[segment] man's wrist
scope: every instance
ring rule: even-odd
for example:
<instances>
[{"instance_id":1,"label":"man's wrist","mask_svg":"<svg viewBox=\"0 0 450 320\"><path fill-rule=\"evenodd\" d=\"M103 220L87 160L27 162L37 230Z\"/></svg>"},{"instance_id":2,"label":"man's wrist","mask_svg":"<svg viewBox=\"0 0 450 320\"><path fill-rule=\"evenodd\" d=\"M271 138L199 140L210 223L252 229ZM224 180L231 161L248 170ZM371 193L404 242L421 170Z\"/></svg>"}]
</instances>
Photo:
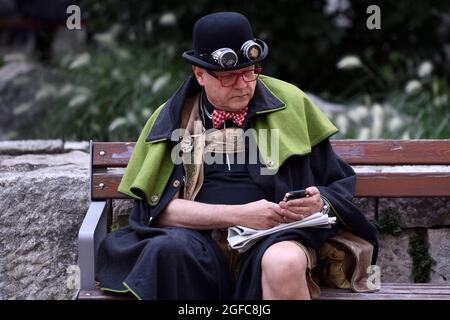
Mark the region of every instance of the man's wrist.
<instances>
[{"instance_id":1,"label":"man's wrist","mask_svg":"<svg viewBox=\"0 0 450 320\"><path fill-rule=\"evenodd\" d=\"M323 206L320 212L323 214L327 214L330 215L331 213L330 209L330 205L329 201L325 197L321 196L321 198L323 202Z\"/></svg>"},{"instance_id":2,"label":"man's wrist","mask_svg":"<svg viewBox=\"0 0 450 320\"><path fill-rule=\"evenodd\" d=\"M234 226L239 224L240 218L245 211L246 209L246 205L244 204L240 204L242 205L226 205L227 207L226 213L225 215L227 220L227 224L230 226Z\"/></svg>"}]
</instances>

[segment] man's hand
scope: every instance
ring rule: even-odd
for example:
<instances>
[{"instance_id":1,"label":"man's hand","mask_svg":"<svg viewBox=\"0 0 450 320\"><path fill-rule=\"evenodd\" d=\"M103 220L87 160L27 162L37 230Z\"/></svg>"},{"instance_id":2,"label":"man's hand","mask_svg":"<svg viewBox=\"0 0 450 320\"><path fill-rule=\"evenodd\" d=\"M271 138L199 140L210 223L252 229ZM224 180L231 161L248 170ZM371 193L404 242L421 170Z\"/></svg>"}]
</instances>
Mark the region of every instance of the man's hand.
<instances>
[{"instance_id":1,"label":"man's hand","mask_svg":"<svg viewBox=\"0 0 450 320\"><path fill-rule=\"evenodd\" d=\"M322 210L324 204L322 199L320 196L320 191L315 187L309 187L305 189L308 193L308 196L303 198L295 199L287 201L280 201L279 205L282 209L281 214L284 218L283 222L287 223L296 221L301 220L306 217Z\"/></svg>"},{"instance_id":2,"label":"man's hand","mask_svg":"<svg viewBox=\"0 0 450 320\"><path fill-rule=\"evenodd\" d=\"M278 225L283 222L282 212L282 208L278 204L262 199L263 200L256 201L242 205L240 208L239 212L236 216L236 224L255 229L268 229Z\"/></svg>"}]
</instances>

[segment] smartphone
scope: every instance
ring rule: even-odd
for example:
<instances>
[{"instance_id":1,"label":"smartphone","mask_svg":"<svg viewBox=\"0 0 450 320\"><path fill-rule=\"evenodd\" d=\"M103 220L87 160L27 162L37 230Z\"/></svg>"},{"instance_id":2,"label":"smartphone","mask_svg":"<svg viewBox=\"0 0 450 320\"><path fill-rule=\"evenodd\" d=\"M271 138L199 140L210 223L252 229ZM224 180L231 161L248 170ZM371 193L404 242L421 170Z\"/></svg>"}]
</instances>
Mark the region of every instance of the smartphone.
<instances>
[{"instance_id":1,"label":"smartphone","mask_svg":"<svg viewBox=\"0 0 450 320\"><path fill-rule=\"evenodd\" d=\"M294 199L302 198L308 196L308 192L305 190L293 190L295 191L290 191L285 194L285 201L288 201Z\"/></svg>"}]
</instances>

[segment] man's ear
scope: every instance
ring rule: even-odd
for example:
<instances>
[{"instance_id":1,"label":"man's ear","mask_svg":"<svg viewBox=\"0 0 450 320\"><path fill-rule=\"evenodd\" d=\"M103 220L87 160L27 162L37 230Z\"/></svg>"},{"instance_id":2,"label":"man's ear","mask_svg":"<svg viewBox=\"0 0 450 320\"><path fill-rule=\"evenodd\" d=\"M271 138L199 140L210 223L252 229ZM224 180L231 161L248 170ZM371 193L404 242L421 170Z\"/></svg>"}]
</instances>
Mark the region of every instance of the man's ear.
<instances>
[{"instance_id":1,"label":"man's ear","mask_svg":"<svg viewBox=\"0 0 450 320\"><path fill-rule=\"evenodd\" d=\"M204 78L205 70L197 66L194 66L193 64L192 68L194 75L195 75L198 82L201 86L204 86Z\"/></svg>"}]
</instances>

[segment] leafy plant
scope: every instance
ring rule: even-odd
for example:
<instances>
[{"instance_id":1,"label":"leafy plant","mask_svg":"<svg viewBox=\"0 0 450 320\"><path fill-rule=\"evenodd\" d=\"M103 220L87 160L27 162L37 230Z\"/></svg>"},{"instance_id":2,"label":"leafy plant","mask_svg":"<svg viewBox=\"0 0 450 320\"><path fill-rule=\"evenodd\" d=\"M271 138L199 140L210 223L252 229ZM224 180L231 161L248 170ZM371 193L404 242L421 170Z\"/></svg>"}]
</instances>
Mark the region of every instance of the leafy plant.
<instances>
[{"instance_id":1,"label":"leafy plant","mask_svg":"<svg viewBox=\"0 0 450 320\"><path fill-rule=\"evenodd\" d=\"M189 67L180 58L181 52L192 48L192 27L199 17L215 11L240 11L251 21L256 36L266 41L271 49L268 58L263 65L264 73L298 85L302 89L344 106L343 111L331 113L331 117L341 131L335 138L357 138L361 139L388 138L406 139L415 138L446 138L450 137L449 70L445 48L445 13L449 9L447 0L411 4L410 0L376 2L382 13L381 30L367 30L367 6L376 3L368 0L324 1L274 1L263 4L233 0L222 2L203 0L189 2L178 0L157 1L81 0L80 5L82 14L87 23L88 42L86 50L64 57L49 67L60 76L53 82L42 82L34 100L17 102L13 107L18 114L24 114L38 106L45 110L37 115L39 121L21 126L19 134L4 136L18 138L58 138L82 140L93 138L105 140L134 139L153 110L169 97L189 72Z\"/></svg>"},{"instance_id":2,"label":"leafy plant","mask_svg":"<svg viewBox=\"0 0 450 320\"><path fill-rule=\"evenodd\" d=\"M412 260L412 277L415 283L424 283L429 282L432 268L436 263L430 255L428 251L429 247L426 236L426 230L418 230L418 231L410 235L408 252Z\"/></svg>"},{"instance_id":3,"label":"leafy plant","mask_svg":"<svg viewBox=\"0 0 450 320\"><path fill-rule=\"evenodd\" d=\"M384 138L411 139L446 138L450 137L450 113L448 81L445 77L441 77L433 73L433 64L428 60L414 65L411 59L392 52L390 56L390 63L382 65L377 68L369 58L365 60L355 56L346 56L337 63L342 72L353 73L353 85L334 98L349 106L345 112L332 115L342 133L336 137L365 139ZM372 87L368 88L366 83L374 83L377 91Z\"/></svg>"},{"instance_id":4,"label":"leafy plant","mask_svg":"<svg viewBox=\"0 0 450 320\"><path fill-rule=\"evenodd\" d=\"M42 138L58 138L80 140L117 140L136 139L152 112L167 99L180 84L190 69L175 55L172 46L160 46L148 50L136 47L126 49L117 47L109 48L95 48L65 57L58 62L57 68L66 77L59 84L52 84L52 90L43 98L35 102L45 105L44 121L39 122L35 126L22 129L30 136L38 136ZM49 85L43 84L43 88Z\"/></svg>"},{"instance_id":5,"label":"leafy plant","mask_svg":"<svg viewBox=\"0 0 450 320\"><path fill-rule=\"evenodd\" d=\"M402 231L401 225L398 216L395 211L391 210L387 210L382 212L380 219L379 218L376 222L375 220L374 223L377 228L381 233L390 234L394 236L398 236Z\"/></svg>"}]
</instances>

